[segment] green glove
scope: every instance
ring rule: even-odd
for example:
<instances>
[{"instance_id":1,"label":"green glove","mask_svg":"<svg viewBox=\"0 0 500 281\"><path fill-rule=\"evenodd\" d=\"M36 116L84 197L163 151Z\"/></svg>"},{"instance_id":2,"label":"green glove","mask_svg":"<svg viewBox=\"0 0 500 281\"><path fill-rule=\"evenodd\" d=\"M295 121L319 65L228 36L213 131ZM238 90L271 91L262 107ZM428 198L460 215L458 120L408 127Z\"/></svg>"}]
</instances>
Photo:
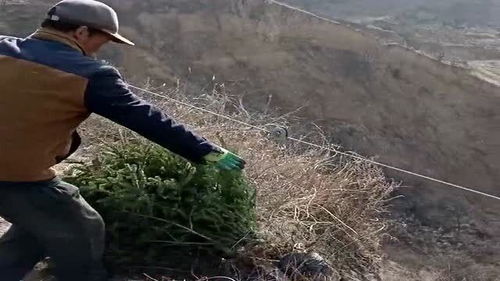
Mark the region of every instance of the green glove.
<instances>
[{"instance_id":1,"label":"green glove","mask_svg":"<svg viewBox=\"0 0 500 281\"><path fill-rule=\"evenodd\" d=\"M241 158L233 153L223 148L219 148L219 151L214 151L204 156L204 160L209 163L214 164L221 170L241 170L245 168L245 161Z\"/></svg>"}]
</instances>

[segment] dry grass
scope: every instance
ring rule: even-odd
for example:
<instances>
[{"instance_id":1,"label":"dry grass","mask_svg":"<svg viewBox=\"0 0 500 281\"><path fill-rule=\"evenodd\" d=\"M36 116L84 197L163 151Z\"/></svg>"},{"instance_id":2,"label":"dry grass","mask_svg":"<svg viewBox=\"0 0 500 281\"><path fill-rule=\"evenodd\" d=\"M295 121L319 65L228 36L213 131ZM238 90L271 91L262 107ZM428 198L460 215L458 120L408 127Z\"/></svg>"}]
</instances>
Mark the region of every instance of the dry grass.
<instances>
[{"instance_id":1,"label":"dry grass","mask_svg":"<svg viewBox=\"0 0 500 281\"><path fill-rule=\"evenodd\" d=\"M500 280L500 270L497 265L493 264L493 260L491 265L481 264L462 253L456 253L454 256L452 252L447 256L437 257L434 259L437 268L441 270L434 270L436 277L435 281L496 281Z\"/></svg>"},{"instance_id":2,"label":"dry grass","mask_svg":"<svg viewBox=\"0 0 500 281\"><path fill-rule=\"evenodd\" d=\"M317 252L331 263L335 269L341 272L376 272L381 257L380 244L387 225L384 215L387 199L394 186L386 181L381 170L371 165L333 155L326 150L313 149L290 142L275 142L264 133L169 101L140 94L146 99L156 104L178 120L189 125L196 131L210 139L241 154L248 162L247 175L254 183L258 190L257 206L258 220L262 242L243 250L246 260L259 265L268 264L283 255L292 252ZM218 92L212 91L206 95L196 97L187 97L184 90L179 88L164 92L168 96L197 104L219 113L228 114L240 120L265 127L271 124L286 124L290 116L271 116L248 112L238 101ZM131 133L99 118L91 118L84 126L82 131L94 151L99 143L129 138ZM319 133L316 137L309 137L319 142L324 141Z\"/></svg>"}]
</instances>

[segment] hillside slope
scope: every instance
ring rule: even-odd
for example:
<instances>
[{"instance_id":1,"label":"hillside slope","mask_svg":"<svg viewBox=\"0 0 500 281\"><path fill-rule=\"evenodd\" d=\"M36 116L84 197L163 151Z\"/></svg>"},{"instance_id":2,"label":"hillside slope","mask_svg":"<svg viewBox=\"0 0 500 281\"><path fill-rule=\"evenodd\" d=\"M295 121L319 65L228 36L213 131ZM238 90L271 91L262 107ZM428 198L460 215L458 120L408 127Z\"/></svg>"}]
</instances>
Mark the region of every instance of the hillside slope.
<instances>
[{"instance_id":1,"label":"hillside slope","mask_svg":"<svg viewBox=\"0 0 500 281\"><path fill-rule=\"evenodd\" d=\"M500 58L500 23L498 15L500 11L500 2L488 0L475 0L471 1L455 0L431 1L427 0L407 1L382 0L340 1L318 0L314 1L292 0L284 0L284 2L299 6L307 10L329 18L333 17L340 18L357 27L365 29L385 41L392 42L398 42L429 54L440 60L449 61L476 69L478 77L500 84L498 77L492 77L490 70L500 71L496 65L483 66L493 60L498 62Z\"/></svg>"},{"instance_id":2,"label":"hillside slope","mask_svg":"<svg viewBox=\"0 0 500 281\"><path fill-rule=\"evenodd\" d=\"M298 115L321 126L329 139L351 149L366 155L377 155L378 160L420 173L468 186L499 195L500 161L500 88L471 76L467 70L447 65L398 46L385 46L369 34L267 1L258 0L240 1L217 0L211 1L120 1L109 2L121 7L121 13L126 15L127 26L132 27L129 34L138 39L145 52L129 49L125 50L121 63L135 74L146 66L154 79L156 73L163 73L161 79L168 75L195 83L201 88L210 87L216 82L223 83L228 92L242 96L244 104L262 110L269 102L284 113L301 108ZM390 176L404 180L403 192L409 200L401 203L408 212L426 224L437 228L456 229L456 221L472 225L472 236L465 235L466 253L481 260L499 260L489 249L498 249L500 226L496 202L439 185L388 171ZM426 243L431 248L436 246L430 238ZM443 250L449 254L455 246ZM396 251L395 255L400 258L402 253ZM475 243L482 239L490 242Z\"/></svg>"},{"instance_id":3,"label":"hillside slope","mask_svg":"<svg viewBox=\"0 0 500 281\"><path fill-rule=\"evenodd\" d=\"M177 79L187 80L199 88L212 87L216 82L232 93L243 97L243 103L261 111L269 103L284 113L300 108L298 115L321 126L330 140L366 155L377 155L377 160L431 176L472 187L500 196L500 88L470 75L468 70L444 64L399 46L386 46L369 34L357 31L349 27L268 1L260 0L142 0L105 0L116 8L123 17L124 31L138 43L138 48L109 49L108 54L113 62L123 67L125 73L140 80L149 77L161 83L168 80L175 84ZM473 220L478 236L500 242L499 206L496 202L426 181L386 171L409 187L402 190L409 200L403 202L405 208L428 225L453 228L456 222L450 219L460 215L463 221ZM1 19L0 32L21 33L28 34L30 26L40 19L34 16L54 1L28 1L30 6L8 5L0 10Z\"/></svg>"},{"instance_id":4,"label":"hillside slope","mask_svg":"<svg viewBox=\"0 0 500 281\"><path fill-rule=\"evenodd\" d=\"M416 16L415 11L422 10L430 11L438 16L440 21L461 25L466 25L470 26L481 25L500 26L500 20L497 15L500 11L500 2L493 0L443 0L439 1L427 0L361 0L355 1L333 0L284 0L283 2L289 3L318 13L348 20L355 20L365 18L373 18L391 16L398 16L409 12Z\"/></svg>"},{"instance_id":5,"label":"hillside slope","mask_svg":"<svg viewBox=\"0 0 500 281\"><path fill-rule=\"evenodd\" d=\"M300 115L321 125L331 138L349 149L354 149L366 155L378 155L379 160L421 173L478 188L483 191L499 194L496 186L500 179L500 166L499 131L500 88L472 77L467 70L443 64L398 46L384 46L374 38L345 26L323 20L296 10L259 0L245 1L214 0L209 3L202 1L149 1L109 1L119 7L127 25L135 28L126 30L137 40L142 50L125 49L119 62L133 74L144 68L147 76L163 79L170 74L174 78L188 79L202 87L211 84L213 76L231 92L244 96L243 102L260 109L272 95L271 103L286 112L302 107ZM454 200L465 195L443 187L392 174L414 186L438 187L418 193L434 200L452 193ZM480 198L466 195L468 201L479 204ZM488 202L482 206L494 206Z\"/></svg>"}]
</instances>

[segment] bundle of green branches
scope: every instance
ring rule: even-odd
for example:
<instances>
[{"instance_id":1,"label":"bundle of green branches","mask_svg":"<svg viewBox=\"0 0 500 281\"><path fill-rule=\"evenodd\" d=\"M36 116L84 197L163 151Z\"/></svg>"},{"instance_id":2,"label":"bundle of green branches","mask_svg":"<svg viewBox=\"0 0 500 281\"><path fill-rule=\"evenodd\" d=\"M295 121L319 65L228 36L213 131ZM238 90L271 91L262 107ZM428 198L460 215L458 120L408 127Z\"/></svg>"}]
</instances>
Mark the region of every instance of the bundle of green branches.
<instances>
[{"instance_id":1,"label":"bundle of green branches","mask_svg":"<svg viewBox=\"0 0 500 281\"><path fill-rule=\"evenodd\" d=\"M213 167L201 165L195 166L158 146L139 142L107 146L101 154L89 164L80 164L74 167L66 180L80 187L82 195L106 220L108 241L107 254L108 260L115 266L120 267L134 265L171 265L173 260L181 263L182 257L193 259L193 252L221 256L233 253L248 240L252 238L256 226L255 207L255 190L247 181L241 172L220 171Z\"/></svg>"}]
</instances>

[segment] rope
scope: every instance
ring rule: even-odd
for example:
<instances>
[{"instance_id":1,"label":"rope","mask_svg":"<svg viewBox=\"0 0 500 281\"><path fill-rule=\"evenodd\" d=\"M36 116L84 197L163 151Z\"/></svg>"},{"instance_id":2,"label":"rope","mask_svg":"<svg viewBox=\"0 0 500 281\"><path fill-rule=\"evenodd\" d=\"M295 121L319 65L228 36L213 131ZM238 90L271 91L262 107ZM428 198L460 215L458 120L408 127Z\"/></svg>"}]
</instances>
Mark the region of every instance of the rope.
<instances>
[{"instance_id":1,"label":"rope","mask_svg":"<svg viewBox=\"0 0 500 281\"><path fill-rule=\"evenodd\" d=\"M390 165L376 161L360 156L345 152L343 152L333 148L325 148L324 146L291 137L287 137L289 140L309 146L321 149L325 149L331 152L355 159L402 173L437 183L459 189L468 192L487 197L493 199L500 200L500 197L494 195L479 191L475 189L456 184L428 176ZM203 112L225 119L229 121L255 129L263 132L270 133L270 131L264 128L244 122L228 116L202 108L176 99L157 93L151 91L143 88L128 84L129 87L157 97L171 101L197 110Z\"/></svg>"}]
</instances>

